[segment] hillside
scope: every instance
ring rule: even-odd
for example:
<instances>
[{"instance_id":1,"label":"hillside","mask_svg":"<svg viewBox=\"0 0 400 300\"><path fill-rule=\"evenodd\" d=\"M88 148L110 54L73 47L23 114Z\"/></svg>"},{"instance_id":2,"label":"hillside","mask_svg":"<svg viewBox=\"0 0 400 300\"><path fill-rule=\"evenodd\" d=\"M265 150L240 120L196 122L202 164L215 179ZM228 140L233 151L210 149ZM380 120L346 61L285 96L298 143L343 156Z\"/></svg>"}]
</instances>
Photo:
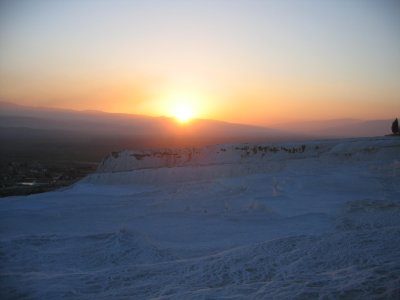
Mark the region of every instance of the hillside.
<instances>
[{"instance_id":1,"label":"hillside","mask_svg":"<svg viewBox=\"0 0 400 300\"><path fill-rule=\"evenodd\" d=\"M336 138L363 137L382 136L390 133L390 126L393 120L388 119L374 120L343 119L336 119L334 120L313 121L299 122L293 122L275 125L271 127L273 128L300 134L305 134L317 137Z\"/></svg>"},{"instance_id":2,"label":"hillside","mask_svg":"<svg viewBox=\"0 0 400 300\"><path fill-rule=\"evenodd\" d=\"M250 142L266 142L305 139L305 134L301 135L270 128L223 122L212 120L193 120L184 127L172 118L143 116L139 115L108 113L97 111L78 111L58 109L28 107L0 101L0 138L3 144L0 150L0 164L17 161L27 161L37 160L43 163L50 159L50 163L57 161L83 161L98 162L110 152L125 149L135 149L169 147L199 147L219 143Z\"/></svg>"},{"instance_id":3,"label":"hillside","mask_svg":"<svg viewBox=\"0 0 400 300\"><path fill-rule=\"evenodd\" d=\"M230 144L196 148L129 150L113 153L103 161L96 172L67 189L24 197L6 197L0 203L0 224L1 270L0 293L3 299L26 297L33 299L111 299L135 298L142 299L198 299L211 298L242 299L377 298L394 299L400 297L400 188L398 184L400 139L396 137L257 144Z\"/></svg>"},{"instance_id":4,"label":"hillside","mask_svg":"<svg viewBox=\"0 0 400 300\"><path fill-rule=\"evenodd\" d=\"M154 117L129 114L109 113L98 111L79 111L60 109L40 108L23 106L5 102L0 102L0 127L32 129L39 130L52 130L65 131L70 133L75 133L78 137L83 135L95 137L106 137L113 136L117 137L142 138L152 138L156 137L173 138L190 138L195 137L199 140L208 143L207 139L221 138L222 140L237 139L249 139L256 138L260 139L271 138L271 140L280 140L295 137L289 132L263 127L240 124L230 123L213 120L194 119L188 124L183 126L173 119L165 117ZM171 143L165 146L175 146Z\"/></svg>"}]
</instances>

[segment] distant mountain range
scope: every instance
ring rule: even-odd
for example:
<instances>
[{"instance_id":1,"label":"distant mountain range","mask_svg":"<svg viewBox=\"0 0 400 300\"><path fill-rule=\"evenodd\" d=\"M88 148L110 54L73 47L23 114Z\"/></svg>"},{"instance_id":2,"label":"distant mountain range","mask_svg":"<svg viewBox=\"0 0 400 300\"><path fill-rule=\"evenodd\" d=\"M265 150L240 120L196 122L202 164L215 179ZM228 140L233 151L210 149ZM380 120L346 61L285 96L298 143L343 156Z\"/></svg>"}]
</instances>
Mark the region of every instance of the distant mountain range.
<instances>
[{"instance_id":1,"label":"distant mountain range","mask_svg":"<svg viewBox=\"0 0 400 300\"><path fill-rule=\"evenodd\" d=\"M261 127L229 123L211 120L192 120L188 125L181 125L172 118L160 117L152 117L137 115L108 113L96 111L78 111L58 109L27 107L10 103L0 102L0 137L2 141L2 147L0 147L0 158L8 161L24 159L29 160L34 159L41 160L54 159L99 161L110 152L125 149L156 148L163 147L196 147L219 143L271 141L277 141L297 139L305 139L304 135L288 133L280 130Z\"/></svg>"},{"instance_id":2,"label":"distant mountain range","mask_svg":"<svg viewBox=\"0 0 400 300\"><path fill-rule=\"evenodd\" d=\"M307 122L288 123L269 127L263 127L209 120L196 119L185 125L181 125L171 118L163 117L153 117L138 115L109 113L97 111L78 111L61 109L29 107L0 101L0 137L3 142L0 154L8 157L25 155L28 150L40 157L53 157L57 156L69 158L73 155L77 159L99 160L109 152L124 149L133 149L161 147L197 147L211 144L222 143L270 142L340 137L381 136L390 132L391 120L360 121L351 119Z\"/></svg>"},{"instance_id":3,"label":"distant mountain range","mask_svg":"<svg viewBox=\"0 0 400 300\"><path fill-rule=\"evenodd\" d=\"M393 120L386 119L380 120L369 120L347 119L336 119L332 120L314 121L288 123L276 125L272 128L278 128L281 130L288 131L300 134L305 133L320 137L336 138L351 137L361 137L380 136L391 133L391 124Z\"/></svg>"},{"instance_id":4,"label":"distant mountain range","mask_svg":"<svg viewBox=\"0 0 400 300\"><path fill-rule=\"evenodd\" d=\"M230 123L212 120L194 119L189 124L183 125L176 122L173 118L161 117L152 117L139 115L125 114L109 113L97 111L78 111L58 109L38 108L17 105L10 103L0 102L0 127L32 129L39 130L56 130L76 133L80 135L107 136L149 137L153 138L158 137L178 138L184 140L185 138L210 139L218 138L223 142L233 139L241 139L245 143L247 139L250 141L254 139L268 139L279 140L300 137L295 134L277 129L247 125Z\"/></svg>"}]
</instances>

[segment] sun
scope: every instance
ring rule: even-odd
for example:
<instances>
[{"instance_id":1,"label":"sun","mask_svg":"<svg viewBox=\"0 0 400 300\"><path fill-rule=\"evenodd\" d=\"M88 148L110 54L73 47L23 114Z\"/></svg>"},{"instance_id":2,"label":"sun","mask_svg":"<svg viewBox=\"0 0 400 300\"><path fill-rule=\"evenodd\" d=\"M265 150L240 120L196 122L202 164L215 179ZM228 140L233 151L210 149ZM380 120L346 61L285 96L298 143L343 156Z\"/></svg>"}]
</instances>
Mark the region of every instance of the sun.
<instances>
[{"instance_id":1,"label":"sun","mask_svg":"<svg viewBox=\"0 0 400 300\"><path fill-rule=\"evenodd\" d=\"M186 123L190 121L193 117L193 108L187 104L180 104L176 106L173 113L174 117L180 122L182 123Z\"/></svg>"},{"instance_id":2,"label":"sun","mask_svg":"<svg viewBox=\"0 0 400 300\"><path fill-rule=\"evenodd\" d=\"M187 92L175 92L170 94L165 97L163 103L163 107L165 107L166 115L174 118L177 122L183 124L190 123L193 119L198 117L201 111L201 107L200 103L202 102L198 94L191 92L185 91Z\"/></svg>"}]
</instances>

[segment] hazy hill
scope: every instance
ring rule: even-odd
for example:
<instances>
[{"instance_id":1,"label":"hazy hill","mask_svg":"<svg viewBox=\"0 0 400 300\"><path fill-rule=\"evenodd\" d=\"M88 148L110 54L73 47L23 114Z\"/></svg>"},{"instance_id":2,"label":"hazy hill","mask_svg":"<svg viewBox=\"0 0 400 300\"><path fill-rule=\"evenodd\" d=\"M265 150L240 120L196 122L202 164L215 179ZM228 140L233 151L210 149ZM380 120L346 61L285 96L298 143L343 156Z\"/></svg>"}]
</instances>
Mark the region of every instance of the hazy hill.
<instances>
[{"instance_id":1,"label":"hazy hill","mask_svg":"<svg viewBox=\"0 0 400 300\"><path fill-rule=\"evenodd\" d=\"M100 161L108 152L129 148L180 147L195 147L209 144L233 142L273 141L297 139L304 139L305 135L298 135L275 129L209 120L194 120L186 125L179 124L174 119L163 117L154 117L126 114L118 114L95 111L78 111L20 106L15 104L2 102L0 106L0 137L4 142L4 146L0 151L2 157L15 158L32 156L39 159L51 157L55 158Z\"/></svg>"},{"instance_id":2,"label":"hazy hill","mask_svg":"<svg viewBox=\"0 0 400 300\"><path fill-rule=\"evenodd\" d=\"M330 120L298 122L294 122L275 125L273 128L300 134L307 134L322 137L336 138L347 137L361 137L382 136L391 132L390 127L393 120L388 119L378 120L369 120L347 119L333 119L335 120Z\"/></svg>"}]
</instances>

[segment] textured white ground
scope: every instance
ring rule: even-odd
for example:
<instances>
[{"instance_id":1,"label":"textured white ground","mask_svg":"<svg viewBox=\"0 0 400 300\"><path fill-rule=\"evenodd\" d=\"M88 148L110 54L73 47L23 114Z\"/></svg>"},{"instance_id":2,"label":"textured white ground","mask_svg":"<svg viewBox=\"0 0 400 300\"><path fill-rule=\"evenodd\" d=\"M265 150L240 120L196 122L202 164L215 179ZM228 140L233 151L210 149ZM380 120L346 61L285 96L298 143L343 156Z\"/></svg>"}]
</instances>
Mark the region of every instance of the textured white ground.
<instances>
[{"instance_id":1,"label":"textured white ground","mask_svg":"<svg viewBox=\"0 0 400 300\"><path fill-rule=\"evenodd\" d=\"M337 299L400 299L400 138L386 137L270 145L227 145L196 149L134 152L127 151L110 156L99 168L99 172L64 190L24 197L8 197L0 200L0 299Z\"/></svg>"}]
</instances>

